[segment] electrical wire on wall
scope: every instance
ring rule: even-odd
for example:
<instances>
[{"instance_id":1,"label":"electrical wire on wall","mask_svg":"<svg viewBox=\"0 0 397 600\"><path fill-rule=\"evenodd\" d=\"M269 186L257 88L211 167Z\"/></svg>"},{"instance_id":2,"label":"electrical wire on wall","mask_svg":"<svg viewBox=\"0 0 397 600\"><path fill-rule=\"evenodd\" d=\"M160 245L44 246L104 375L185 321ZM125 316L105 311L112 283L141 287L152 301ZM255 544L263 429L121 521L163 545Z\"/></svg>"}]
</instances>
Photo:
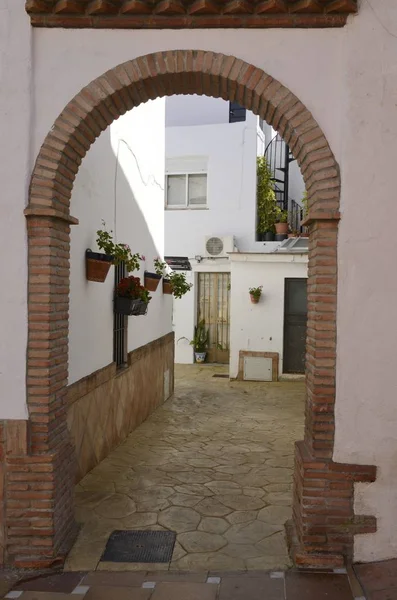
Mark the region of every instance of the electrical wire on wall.
<instances>
[{"instance_id":1,"label":"electrical wire on wall","mask_svg":"<svg viewBox=\"0 0 397 600\"><path fill-rule=\"evenodd\" d=\"M389 30L387 26L386 26L378 15L370 1L371 0L364 0L367 4L372 12L375 18L384 30L392 37L397 39L397 34L395 34Z\"/></svg>"},{"instance_id":2,"label":"electrical wire on wall","mask_svg":"<svg viewBox=\"0 0 397 600\"><path fill-rule=\"evenodd\" d=\"M145 182L144 178L136 155L127 142L123 138L118 138L116 157L115 172L113 190L114 188L114 229L113 227L114 235L114 239L117 243L117 180L119 165L119 160L120 146L122 142L125 145L134 158L139 175L142 182L145 187L147 187L150 185L155 185L161 189L164 193L164 188L156 179L154 175L150 174Z\"/></svg>"},{"instance_id":3,"label":"electrical wire on wall","mask_svg":"<svg viewBox=\"0 0 397 600\"><path fill-rule=\"evenodd\" d=\"M242 150L241 155L241 162L240 181L240 185L238 199L238 208L241 209L242 205L242 199L244 172L244 149L246 142L246 133L248 129L245 125L242 134L242 139L241 146Z\"/></svg>"}]
</instances>

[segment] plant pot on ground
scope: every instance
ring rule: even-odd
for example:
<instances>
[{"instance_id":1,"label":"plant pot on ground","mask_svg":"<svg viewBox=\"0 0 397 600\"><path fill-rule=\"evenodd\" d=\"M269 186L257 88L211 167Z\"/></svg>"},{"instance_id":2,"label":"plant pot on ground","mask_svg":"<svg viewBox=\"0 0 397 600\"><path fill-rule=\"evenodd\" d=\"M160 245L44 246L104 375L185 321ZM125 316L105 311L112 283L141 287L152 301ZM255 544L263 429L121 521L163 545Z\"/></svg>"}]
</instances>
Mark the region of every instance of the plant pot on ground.
<instances>
[{"instance_id":1,"label":"plant pot on ground","mask_svg":"<svg viewBox=\"0 0 397 600\"><path fill-rule=\"evenodd\" d=\"M130 316L134 315L137 316L146 314L151 297L148 290L146 290L141 284L139 277L130 276L122 279L121 280L116 288L114 304L114 309L116 313Z\"/></svg>"},{"instance_id":2,"label":"plant pot on ground","mask_svg":"<svg viewBox=\"0 0 397 600\"><path fill-rule=\"evenodd\" d=\"M261 286L254 288L250 288L249 291L251 302L254 304L258 304L262 293L262 290L263 286Z\"/></svg>"},{"instance_id":3,"label":"plant pot on ground","mask_svg":"<svg viewBox=\"0 0 397 600\"><path fill-rule=\"evenodd\" d=\"M274 232L270 231L268 231L266 232L261 234L261 241L267 241L269 242L274 241L275 236Z\"/></svg>"},{"instance_id":4,"label":"plant pot on ground","mask_svg":"<svg viewBox=\"0 0 397 600\"><path fill-rule=\"evenodd\" d=\"M205 320L201 320L196 326L194 332L194 336L190 343L193 347L195 356L196 363L201 363L205 362L206 355L208 347L209 337L209 332L205 325Z\"/></svg>"},{"instance_id":5,"label":"plant pot on ground","mask_svg":"<svg viewBox=\"0 0 397 600\"><path fill-rule=\"evenodd\" d=\"M101 282L105 281L110 268L113 262L114 257L111 255L103 253L93 252L88 248L85 255L86 263L86 278L88 281Z\"/></svg>"},{"instance_id":6,"label":"plant pot on ground","mask_svg":"<svg viewBox=\"0 0 397 600\"><path fill-rule=\"evenodd\" d=\"M144 276L144 286L148 291L152 291L153 292L157 290L159 284L162 277L163 276L156 273L145 271Z\"/></svg>"}]
</instances>

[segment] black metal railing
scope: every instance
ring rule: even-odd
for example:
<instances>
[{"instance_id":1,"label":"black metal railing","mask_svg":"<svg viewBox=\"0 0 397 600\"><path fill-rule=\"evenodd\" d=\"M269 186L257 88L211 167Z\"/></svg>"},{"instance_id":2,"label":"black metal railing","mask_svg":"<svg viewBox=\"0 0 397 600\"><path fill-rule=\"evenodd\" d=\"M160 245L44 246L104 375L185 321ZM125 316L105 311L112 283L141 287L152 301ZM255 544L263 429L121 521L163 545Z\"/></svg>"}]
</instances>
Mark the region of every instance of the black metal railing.
<instances>
[{"instance_id":1,"label":"black metal railing","mask_svg":"<svg viewBox=\"0 0 397 600\"><path fill-rule=\"evenodd\" d=\"M303 227L302 229L301 223L303 216L303 210L301 206L297 202L291 198L289 198L288 216L288 220L289 226L292 232L297 233L302 233Z\"/></svg>"},{"instance_id":2,"label":"black metal railing","mask_svg":"<svg viewBox=\"0 0 397 600\"><path fill-rule=\"evenodd\" d=\"M295 160L288 145L284 141L280 135L277 133L267 145L264 154L273 179L277 206L281 209L288 212L288 223L291 231L298 233L302 231L301 223L302 217L302 208L294 199L289 196L289 164Z\"/></svg>"}]
</instances>

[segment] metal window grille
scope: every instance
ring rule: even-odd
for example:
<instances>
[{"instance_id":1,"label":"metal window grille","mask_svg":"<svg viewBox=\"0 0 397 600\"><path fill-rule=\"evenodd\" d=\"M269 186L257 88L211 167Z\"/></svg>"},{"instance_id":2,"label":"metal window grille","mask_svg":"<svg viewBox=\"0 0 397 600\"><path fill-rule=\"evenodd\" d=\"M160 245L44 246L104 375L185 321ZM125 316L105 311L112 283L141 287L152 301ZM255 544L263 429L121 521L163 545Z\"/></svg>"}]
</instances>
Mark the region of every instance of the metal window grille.
<instances>
[{"instance_id":1,"label":"metal window grille","mask_svg":"<svg viewBox=\"0 0 397 600\"><path fill-rule=\"evenodd\" d=\"M127 363L127 337L128 317L124 315L114 313L113 340L113 359L118 369ZM124 263L120 263L122 264L115 266L115 288L116 288L121 279L127 275Z\"/></svg>"}]
</instances>

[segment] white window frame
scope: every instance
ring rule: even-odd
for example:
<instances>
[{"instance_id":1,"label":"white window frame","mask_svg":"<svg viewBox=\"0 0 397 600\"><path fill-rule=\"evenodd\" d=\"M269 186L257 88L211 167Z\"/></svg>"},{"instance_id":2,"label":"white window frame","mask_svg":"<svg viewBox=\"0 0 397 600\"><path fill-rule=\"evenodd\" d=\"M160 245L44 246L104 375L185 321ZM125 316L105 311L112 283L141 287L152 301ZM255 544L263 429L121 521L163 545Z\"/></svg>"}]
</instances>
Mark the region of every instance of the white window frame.
<instances>
[{"instance_id":1,"label":"white window frame","mask_svg":"<svg viewBox=\"0 0 397 600\"><path fill-rule=\"evenodd\" d=\"M208 172L204 171L191 171L187 172L183 171L175 171L166 173L165 178L165 210L204 210L208 209ZM196 175L206 175L206 200L207 200L205 204L198 204L188 205L188 199L189 189L188 191L189 176L193 176ZM168 176L185 176L185 205L171 206L168 205Z\"/></svg>"}]
</instances>

